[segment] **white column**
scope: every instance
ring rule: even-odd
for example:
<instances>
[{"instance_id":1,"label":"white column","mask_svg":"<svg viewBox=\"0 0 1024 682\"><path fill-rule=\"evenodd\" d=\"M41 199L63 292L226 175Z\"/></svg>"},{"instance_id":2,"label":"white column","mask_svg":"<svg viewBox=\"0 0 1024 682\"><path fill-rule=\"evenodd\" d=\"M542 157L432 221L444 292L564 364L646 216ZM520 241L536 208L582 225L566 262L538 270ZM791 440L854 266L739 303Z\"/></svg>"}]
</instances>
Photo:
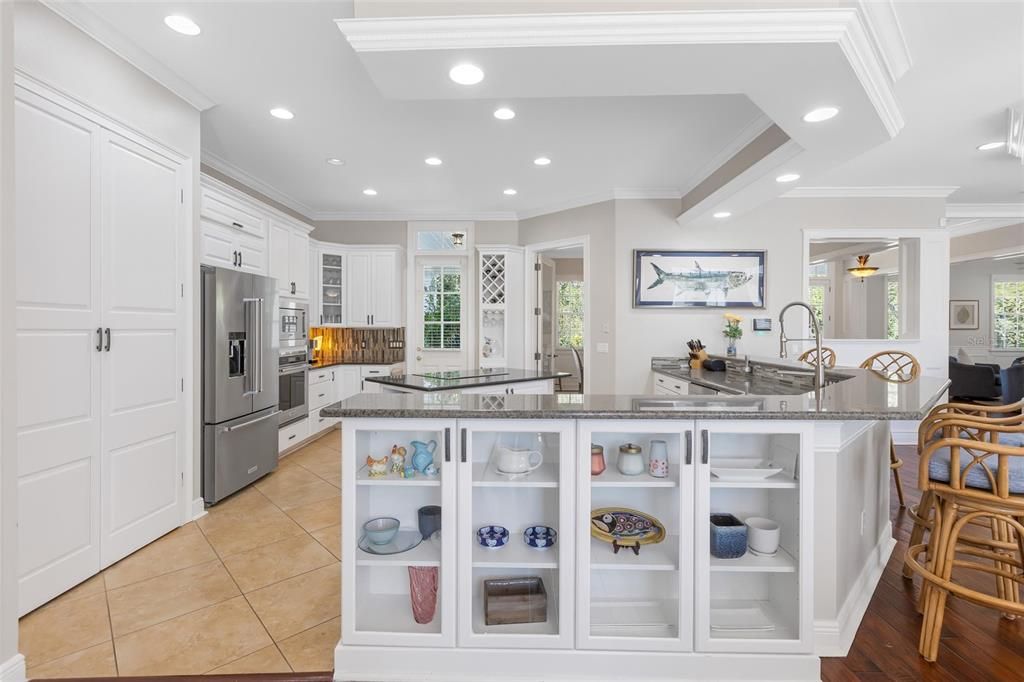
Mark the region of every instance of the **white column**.
<instances>
[{"instance_id":1,"label":"white column","mask_svg":"<svg viewBox=\"0 0 1024 682\"><path fill-rule=\"evenodd\" d=\"M18 652L17 525L17 481L15 369L14 260L13 153L14 74L13 57L13 8L11 3L0 3L0 682L20 682L25 679L24 659Z\"/></svg>"}]
</instances>

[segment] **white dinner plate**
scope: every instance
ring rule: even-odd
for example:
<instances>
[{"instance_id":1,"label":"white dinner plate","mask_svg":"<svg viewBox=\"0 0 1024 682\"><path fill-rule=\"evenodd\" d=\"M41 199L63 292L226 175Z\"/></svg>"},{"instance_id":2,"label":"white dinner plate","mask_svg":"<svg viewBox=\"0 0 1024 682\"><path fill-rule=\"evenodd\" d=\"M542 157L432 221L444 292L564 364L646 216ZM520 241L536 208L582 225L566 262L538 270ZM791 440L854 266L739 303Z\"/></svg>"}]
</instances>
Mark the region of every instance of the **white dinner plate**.
<instances>
[{"instance_id":1,"label":"white dinner plate","mask_svg":"<svg viewBox=\"0 0 1024 682\"><path fill-rule=\"evenodd\" d=\"M716 461L711 463L711 473L720 480L764 480L783 471L782 467L766 465L762 459L748 458L729 458Z\"/></svg>"}]
</instances>

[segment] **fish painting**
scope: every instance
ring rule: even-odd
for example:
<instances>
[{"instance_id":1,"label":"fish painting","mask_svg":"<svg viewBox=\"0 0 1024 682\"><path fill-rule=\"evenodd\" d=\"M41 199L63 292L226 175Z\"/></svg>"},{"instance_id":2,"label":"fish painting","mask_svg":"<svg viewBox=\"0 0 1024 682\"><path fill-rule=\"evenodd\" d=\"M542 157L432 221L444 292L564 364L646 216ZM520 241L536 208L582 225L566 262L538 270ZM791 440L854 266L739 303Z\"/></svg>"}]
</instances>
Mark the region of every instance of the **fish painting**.
<instances>
[{"instance_id":1,"label":"fish painting","mask_svg":"<svg viewBox=\"0 0 1024 682\"><path fill-rule=\"evenodd\" d=\"M703 293L705 297L709 297L713 291L720 291L724 300L730 289L738 288L751 280L754 276L743 271L733 270L705 270L695 259L694 269L682 272L668 272L654 263L650 263L656 275L656 279L648 286L648 290L653 289L667 282L672 283L680 290Z\"/></svg>"},{"instance_id":2,"label":"fish painting","mask_svg":"<svg viewBox=\"0 0 1024 682\"><path fill-rule=\"evenodd\" d=\"M613 545L613 553L617 554L621 547L630 547L637 556L640 546L646 544L656 544L664 540L666 534L663 525L652 516L635 510L623 508L602 508L591 511L591 533L593 537Z\"/></svg>"}]
</instances>

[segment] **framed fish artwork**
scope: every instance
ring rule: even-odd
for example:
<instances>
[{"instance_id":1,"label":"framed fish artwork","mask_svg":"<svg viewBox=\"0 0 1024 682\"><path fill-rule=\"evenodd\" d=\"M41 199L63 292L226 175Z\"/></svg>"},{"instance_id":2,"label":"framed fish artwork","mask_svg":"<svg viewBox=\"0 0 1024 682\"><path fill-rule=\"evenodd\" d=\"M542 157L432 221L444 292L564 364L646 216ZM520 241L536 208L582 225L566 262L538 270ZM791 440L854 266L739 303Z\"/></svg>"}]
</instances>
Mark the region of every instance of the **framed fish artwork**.
<instances>
[{"instance_id":1,"label":"framed fish artwork","mask_svg":"<svg viewBox=\"0 0 1024 682\"><path fill-rule=\"evenodd\" d=\"M678 307L683 308L765 308L765 251L670 251L634 250L634 308Z\"/></svg>"}]
</instances>

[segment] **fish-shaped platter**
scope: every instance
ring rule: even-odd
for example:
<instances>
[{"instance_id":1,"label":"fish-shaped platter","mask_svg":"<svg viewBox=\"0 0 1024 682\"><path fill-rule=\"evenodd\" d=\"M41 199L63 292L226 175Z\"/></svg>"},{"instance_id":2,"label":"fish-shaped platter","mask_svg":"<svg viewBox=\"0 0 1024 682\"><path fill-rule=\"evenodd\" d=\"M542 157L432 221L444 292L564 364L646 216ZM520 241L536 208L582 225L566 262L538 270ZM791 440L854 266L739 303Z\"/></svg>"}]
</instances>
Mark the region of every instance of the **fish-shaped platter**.
<instances>
[{"instance_id":1,"label":"fish-shaped platter","mask_svg":"<svg viewBox=\"0 0 1024 682\"><path fill-rule=\"evenodd\" d=\"M630 547L637 556L641 545L661 543L667 535L664 526L654 517L636 510L625 508L600 508L591 511L591 535L599 540L612 544L614 553L617 554L621 547Z\"/></svg>"}]
</instances>

